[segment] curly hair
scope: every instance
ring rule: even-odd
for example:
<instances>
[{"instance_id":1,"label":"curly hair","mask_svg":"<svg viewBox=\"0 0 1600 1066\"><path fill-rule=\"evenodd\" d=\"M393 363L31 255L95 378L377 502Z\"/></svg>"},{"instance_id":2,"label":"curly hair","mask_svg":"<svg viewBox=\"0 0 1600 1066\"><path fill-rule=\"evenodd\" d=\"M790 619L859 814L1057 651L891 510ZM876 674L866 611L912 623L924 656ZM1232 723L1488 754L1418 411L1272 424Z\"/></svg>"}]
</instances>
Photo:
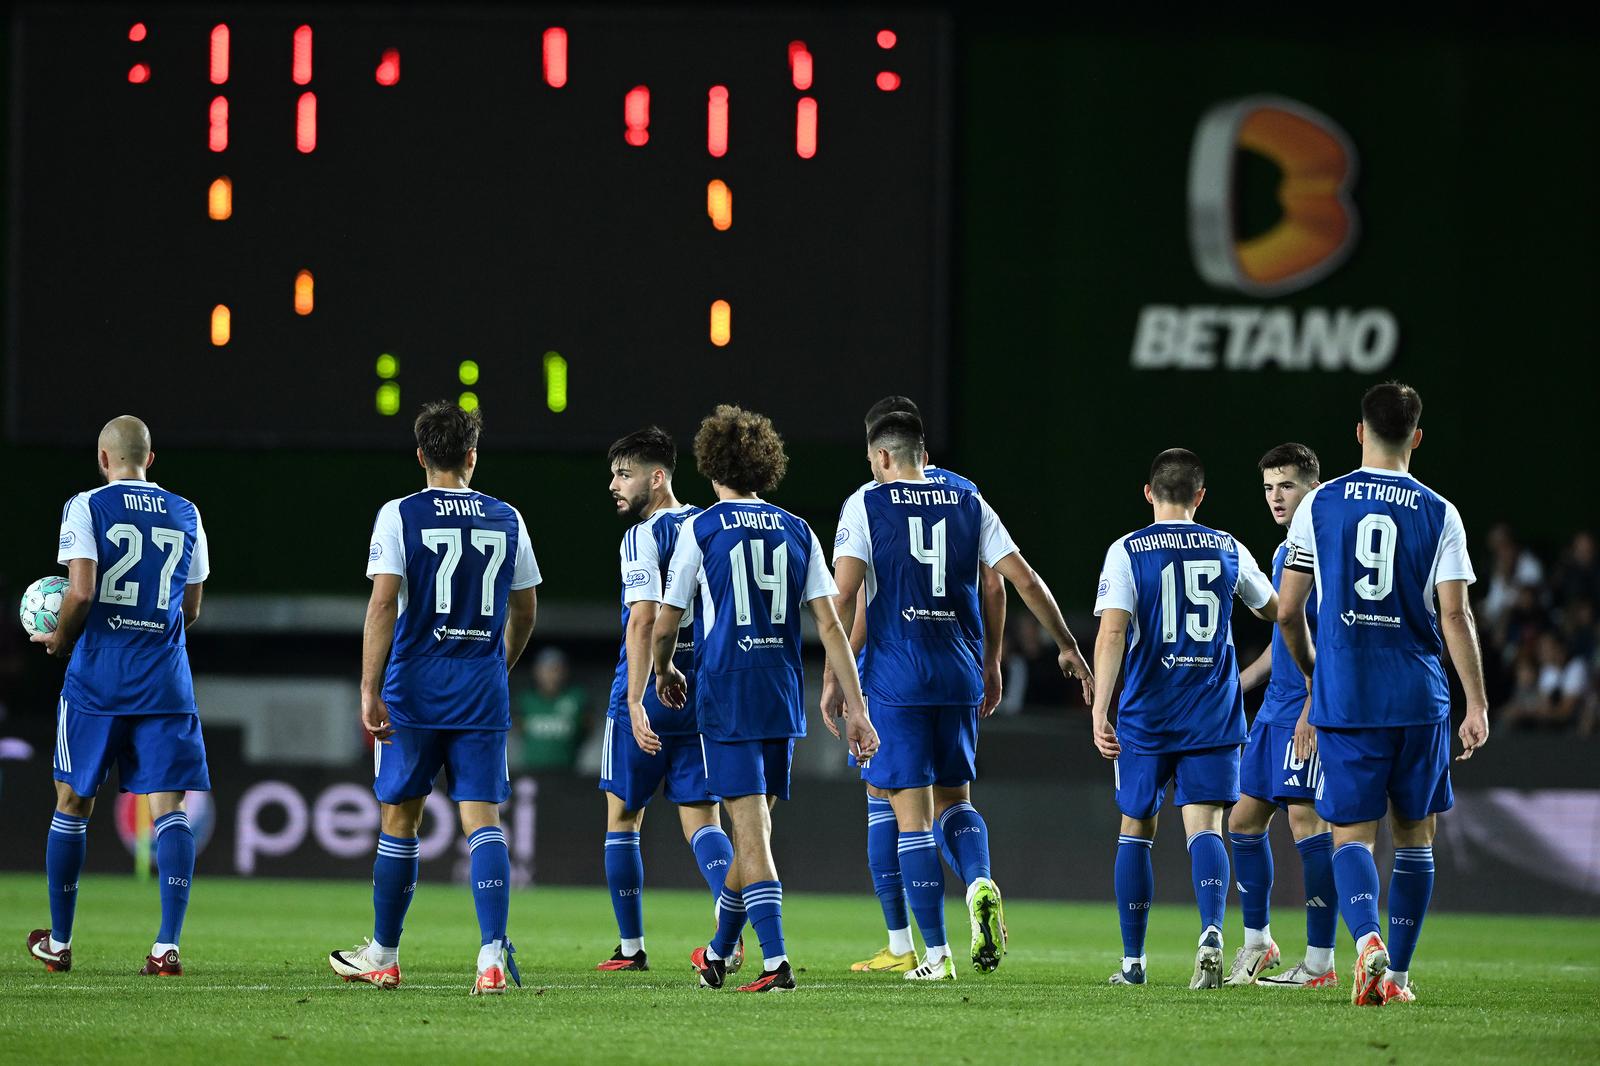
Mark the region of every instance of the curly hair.
<instances>
[{"instance_id":1,"label":"curly hair","mask_svg":"<svg viewBox=\"0 0 1600 1066\"><path fill-rule=\"evenodd\" d=\"M693 447L697 468L702 475L715 482L740 492L762 493L775 488L785 476L788 462L783 441L768 417L733 405L723 404L703 420L695 436Z\"/></svg>"}]
</instances>

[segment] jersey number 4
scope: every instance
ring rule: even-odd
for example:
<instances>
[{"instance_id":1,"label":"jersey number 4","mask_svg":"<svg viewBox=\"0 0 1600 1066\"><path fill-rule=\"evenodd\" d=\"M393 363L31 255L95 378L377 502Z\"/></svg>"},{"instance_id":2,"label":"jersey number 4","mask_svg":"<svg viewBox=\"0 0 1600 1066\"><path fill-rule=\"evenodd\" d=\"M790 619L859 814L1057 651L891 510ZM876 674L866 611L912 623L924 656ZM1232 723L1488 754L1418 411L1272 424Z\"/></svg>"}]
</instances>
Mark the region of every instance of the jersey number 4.
<instances>
[{"instance_id":1,"label":"jersey number 4","mask_svg":"<svg viewBox=\"0 0 1600 1066\"><path fill-rule=\"evenodd\" d=\"M1214 638L1218 627L1221 603L1216 593L1206 586L1221 575L1222 567L1218 560L1187 560L1182 563L1186 601L1200 610L1185 613L1185 629L1189 637L1198 642L1209 642ZM1178 638L1178 619L1179 609L1176 570L1177 563L1169 563L1161 570L1161 626L1163 643L1175 643Z\"/></svg>"},{"instance_id":2,"label":"jersey number 4","mask_svg":"<svg viewBox=\"0 0 1600 1066\"><path fill-rule=\"evenodd\" d=\"M442 557L435 577L434 588L437 614L447 614L451 611L453 594L452 581L463 554L462 528L434 528L420 530L422 544ZM504 531L470 529L470 545L489 557L482 576L480 615L494 616L496 578L507 556L507 535Z\"/></svg>"}]
</instances>

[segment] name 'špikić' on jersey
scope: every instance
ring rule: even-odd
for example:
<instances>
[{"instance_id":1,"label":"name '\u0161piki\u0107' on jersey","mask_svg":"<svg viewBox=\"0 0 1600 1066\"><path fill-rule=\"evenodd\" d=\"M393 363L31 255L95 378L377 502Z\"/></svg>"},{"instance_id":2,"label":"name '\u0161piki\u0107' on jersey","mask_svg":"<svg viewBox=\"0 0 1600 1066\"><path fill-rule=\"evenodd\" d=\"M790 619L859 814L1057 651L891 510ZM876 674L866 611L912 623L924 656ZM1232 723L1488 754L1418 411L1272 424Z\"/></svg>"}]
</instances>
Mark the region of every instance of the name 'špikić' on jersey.
<instances>
[{"instance_id":1,"label":"name '\u0161piki\u0107' on jersey","mask_svg":"<svg viewBox=\"0 0 1600 1066\"><path fill-rule=\"evenodd\" d=\"M509 690L503 640L509 591L536 586L541 578L522 515L509 504L470 489L431 488L383 505L374 526L367 575L390 574L401 577L399 608L382 694L392 722L416 728L509 730Z\"/></svg>"}]
</instances>

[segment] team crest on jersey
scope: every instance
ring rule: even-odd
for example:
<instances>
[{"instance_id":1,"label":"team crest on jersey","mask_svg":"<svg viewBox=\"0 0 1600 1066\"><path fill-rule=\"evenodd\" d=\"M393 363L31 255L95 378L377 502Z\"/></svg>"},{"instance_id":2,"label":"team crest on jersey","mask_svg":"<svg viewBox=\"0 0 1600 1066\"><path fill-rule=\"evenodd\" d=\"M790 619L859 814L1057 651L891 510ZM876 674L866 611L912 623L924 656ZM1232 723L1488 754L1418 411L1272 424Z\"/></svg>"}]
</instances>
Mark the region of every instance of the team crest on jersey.
<instances>
[{"instance_id":1,"label":"team crest on jersey","mask_svg":"<svg viewBox=\"0 0 1600 1066\"><path fill-rule=\"evenodd\" d=\"M649 580L649 575L648 571L641 569L636 569L628 572L624 581L624 588L634 588L647 584Z\"/></svg>"}]
</instances>

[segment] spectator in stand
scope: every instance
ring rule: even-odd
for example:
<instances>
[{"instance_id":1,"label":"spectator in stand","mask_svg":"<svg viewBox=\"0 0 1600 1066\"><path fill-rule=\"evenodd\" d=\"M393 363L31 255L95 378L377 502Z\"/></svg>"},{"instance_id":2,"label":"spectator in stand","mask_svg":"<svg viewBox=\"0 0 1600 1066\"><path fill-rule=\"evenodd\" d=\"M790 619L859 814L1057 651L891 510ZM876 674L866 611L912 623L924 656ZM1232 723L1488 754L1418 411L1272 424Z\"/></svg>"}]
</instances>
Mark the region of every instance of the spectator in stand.
<instances>
[{"instance_id":1,"label":"spectator in stand","mask_svg":"<svg viewBox=\"0 0 1600 1066\"><path fill-rule=\"evenodd\" d=\"M1588 531L1582 531L1576 534L1558 566L1552 582L1557 603L1568 609L1582 600L1592 605L1600 601L1600 559L1597 555L1595 535Z\"/></svg>"},{"instance_id":2,"label":"spectator in stand","mask_svg":"<svg viewBox=\"0 0 1600 1066\"><path fill-rule=\"evenodd\" d=\"M1526 588L1540 588L1544 580L1544 567L1532 552L1519 546L1509 526L1503 522L1491 528L1488 538L1491 558L1491 572L1481 612L1489 626L1499 630L1505 616L1517 602L1520 590Z\"/></svg>"},{"instance_id":3,"label":"spectator in stand","mask_svg":"<svg viewBox=\"0 0 1600 1066\"><path fill-rule=\"evenodd\" d=\"M1580 658L1573 656L1557 634L1548 631L1540 638L1537 666L1525 660L1518 665L1518 690L1502 719L1504 725L1557 730L1564 730L1578 724L1589 694L1587 665ZM1536 679L1529 689L1530 670Z\"/></svg>"},{"instance_id":4,"label":"spectator in stand","mask_svg":"<svg viewBox=\"0 0 1600 1066\"><path fill-rule=\"evenodd\" d=\"M546 647L535 656L532 668L534 688L518 693L515 703L521 740L520 759L515 760L519 768L532 771L571 770L588 727L588 699L583 689L572 684L567 656L558 648Z\"/></svg>"}]
</instances>

